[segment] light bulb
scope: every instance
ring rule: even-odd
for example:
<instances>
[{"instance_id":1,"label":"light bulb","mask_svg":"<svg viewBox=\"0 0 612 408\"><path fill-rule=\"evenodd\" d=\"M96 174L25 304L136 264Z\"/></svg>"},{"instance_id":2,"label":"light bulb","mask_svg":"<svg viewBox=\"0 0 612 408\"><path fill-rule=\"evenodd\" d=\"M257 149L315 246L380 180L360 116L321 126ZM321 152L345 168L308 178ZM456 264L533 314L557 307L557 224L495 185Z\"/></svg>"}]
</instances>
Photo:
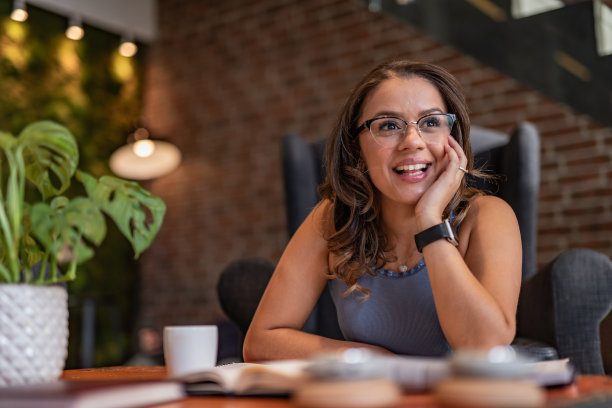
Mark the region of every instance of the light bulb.
<instances>
[{"instance_id":1,"label":"light bulb","mask_svg":"<svg viewBox=\"0 0 612 408\"><path fill-rule=\"evenodd\" d=\"M149 139L137 140L133 145L133 150L135 155L139 157L144 158L151 156L155 150L155 146L154 142Z\"/></svg>"},{"instance_id":2,"label":"light bulb","mask_svg":"<svg viewBox=\"0 0 612 408\"><path fill-rule=\"evenodd\" d=\"M137 53L138 49L137 45L132 41L127 40L123 40L125 41L122 41L119 47L119 54L125 57L131 57L135 55Z\"/></svg>"},{"instance_id":3,"label":"light bulb","mask_svg":"<svg viewBox=\"0 0 612 408\"><path fill-rule=\"evenodd\" d=\"M65 32L66 37L73 40L78 40L82 39L84 35L84 31L80 21L78 18L71 18L68 27Z\"/></svg>"},{"instance_id":4,"label":"light bulb","mask_svg":"<svg viewBox=\"0 0 612 408\"><path fill-rule=\"evenodd\" d=\"M28 16L28 12L24 9L16 9L12 11L10 18L15 21L19 22L23 22L27 20Z\"/></svg>"},{"instance_id":5,"label":"light bulb","mask_svg":"<svg viewBox=\"0 0 612 408\"><path fill-rule=\"evenodd\" d=\"M26 9L25 1L23 0L15 0L13 5L13 9L11 14L10 17L11 19L18 22L22 22L26 21L28 17L28 13Z\"/></svg>"}]
</instances>

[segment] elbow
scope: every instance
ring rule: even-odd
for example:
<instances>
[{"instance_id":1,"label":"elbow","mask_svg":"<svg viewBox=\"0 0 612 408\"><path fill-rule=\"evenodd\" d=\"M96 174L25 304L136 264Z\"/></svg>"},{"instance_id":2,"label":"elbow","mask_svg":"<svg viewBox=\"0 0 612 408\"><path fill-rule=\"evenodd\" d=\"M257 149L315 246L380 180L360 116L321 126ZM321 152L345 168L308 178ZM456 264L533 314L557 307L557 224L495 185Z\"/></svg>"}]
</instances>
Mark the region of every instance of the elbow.
<instances>
[{"instance_id":1,"label":"elbow","mask_svg":"<svg viewBox=\"0 0 612 408\"><path fill-rule=\"evenodd\" d=\"M243 344L242 355L243 353L243 360L246 362L254 362L263 361L269 359L269 356L266 356L266 350L265 346L266 342L261 336L265 337L266 330L257 330L251 326L247 332Z\"/></svg>"},{"instance_id":2,"label":"elbow","mask_svg":"<svg viewBox=\"0 0 612 408\"><path fill-rule=\"evenodd\" d=\"M496 331L492 331L489 336L485 337L485 343L489 349L493 347L500 346L509 346L515 338L516 332L516 324L515 320L511 320L513 321L508 322Z\"/></svg>"},{"instance_id":3,"label":"elbow","mask_svg":"<svg viewBox=\"0 0 612 408\"><path fill-rule=\"evenodd\" d=\"M491 328L486 329L479 333L472 333L472 335L463 337L452 342L449 338L449 343L454 350L488 350L494 347L501 346L509 346L515 338L516 330L515 323L511 322L495 330Z\"/></svg>"},{"instance_id":4,"label":"elbow","mask_svg":"<svg viewBox=\"0 0 612 408\"><path fill-rule=\"evenodd\" d=\"M491 327L482 333L481 342L488 349L498 346L509 346L515 338L516 332L516 319L512 316L500 320L500 325L497 327Z\"/></svg>"},{"instance_id":5,"label":"elbow","mask_svg":"<svg viewBox=\"0 0 612 408\"><path fill-rule=\"evenodd\" d=\"M244 339L242 352L243 356L243 360L246 362L252 362L257 361L257 347L256 343L253 339L254 336L251 329L249 329Z\"/></svg>"},{"instance_id":6,"label":"elbow","mask_svg":"<svg viewBox=\"0 0 612 408\"><path fill-rule=\"evenodd\" d=\"M510 345L513 341L516 335L516 317L512 316L506 319L503 327L499 330L498 337L499 345L506 346Z\"/></svg>"}]
</instances>

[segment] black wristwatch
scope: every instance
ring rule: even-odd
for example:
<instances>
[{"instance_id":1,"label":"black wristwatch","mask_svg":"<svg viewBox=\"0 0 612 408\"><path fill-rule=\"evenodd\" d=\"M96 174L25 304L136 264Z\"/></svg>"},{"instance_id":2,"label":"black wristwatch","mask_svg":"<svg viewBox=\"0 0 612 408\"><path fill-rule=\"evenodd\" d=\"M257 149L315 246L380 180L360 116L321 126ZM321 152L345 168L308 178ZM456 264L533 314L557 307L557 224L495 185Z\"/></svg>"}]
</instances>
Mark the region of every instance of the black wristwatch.
<instances>
[{"instance_id":1,"label":"black wristwatch","mask_svg":"<svg viewBox=\"0 0 612 408\"><path fill-rule=\"evenodd\" d=\"M458 246L458 242L453 231L448 219L442 223L431 227L415 235L415 240L418 251L421 252L424 247L429 244L440 239L446 239L455 246Z\"/></svg>"}]
</instances>

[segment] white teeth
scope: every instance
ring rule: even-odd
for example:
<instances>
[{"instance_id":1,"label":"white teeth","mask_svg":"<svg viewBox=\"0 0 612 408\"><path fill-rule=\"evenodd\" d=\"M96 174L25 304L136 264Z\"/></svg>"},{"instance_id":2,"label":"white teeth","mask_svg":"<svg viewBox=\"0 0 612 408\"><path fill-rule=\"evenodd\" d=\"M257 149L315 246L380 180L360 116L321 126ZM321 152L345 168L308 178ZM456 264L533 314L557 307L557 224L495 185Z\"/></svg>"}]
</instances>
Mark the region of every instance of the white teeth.
<instances>
[{"instance_id":1,"label":"white teeth","mask_svg":"<svg viewBox=\"0 0 612 408\"><path fill-rule=\"evenodd\" d=\"M401 172L411 172L424 170L427 166L427 164L422 163L420 164L413 164L400 166L395 169L396 171Z\"/></svg>"}]
</instances>

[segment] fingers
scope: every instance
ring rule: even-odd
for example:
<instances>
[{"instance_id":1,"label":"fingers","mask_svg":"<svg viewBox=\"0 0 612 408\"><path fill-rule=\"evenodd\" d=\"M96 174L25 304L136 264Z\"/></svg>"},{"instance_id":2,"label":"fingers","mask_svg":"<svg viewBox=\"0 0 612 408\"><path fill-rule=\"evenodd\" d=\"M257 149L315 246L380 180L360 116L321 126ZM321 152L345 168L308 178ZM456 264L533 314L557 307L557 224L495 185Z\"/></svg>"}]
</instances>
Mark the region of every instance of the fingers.
<instances>
[{"instance_id":1,"label":"fingers","mask_svg":"<svg viewBox=\"0 0 612 408\"><path fill-rule=\"evenodd\" d=\"M468 173L467 166L468 161L466 156L458 142L451 136L449 136L449 142L447 146L446 153L449 160L450 170L457 170L463 173Z\"/></svg>"},{"instance_id":2,"label":"fingers","mask_svg":"<svg viewBox=\"0 0 612 408\"><path fill-rule=\"evenodd\" d=\"M461 167L466 168L467 160L461 148L454 139L449 138L449 142L443 145L444 155L440 164L440 171L435 181L423 195L417 204L416 212L420 221L417 221L420 226L428 224L430 220L437 219L441 217L445 208L460 187L465 173L459 169Z\"/></svg>"},{"instance_id":3,"label":"fingers","mask_svg":"<svg viewBox=\"0 0 612 408\"><path fill-rule=\"evenodd\" d=\"M459 144L450 136L448 143L443 145L444 155L441 165L441 170L436 180L428 189L417 204L416 213L424 219L430 219L439 218L450 201L461 185L461 181L465 175L465 171L459 168L466 169L467 163L467 158Z\"/></svg>"}]
</instances>

